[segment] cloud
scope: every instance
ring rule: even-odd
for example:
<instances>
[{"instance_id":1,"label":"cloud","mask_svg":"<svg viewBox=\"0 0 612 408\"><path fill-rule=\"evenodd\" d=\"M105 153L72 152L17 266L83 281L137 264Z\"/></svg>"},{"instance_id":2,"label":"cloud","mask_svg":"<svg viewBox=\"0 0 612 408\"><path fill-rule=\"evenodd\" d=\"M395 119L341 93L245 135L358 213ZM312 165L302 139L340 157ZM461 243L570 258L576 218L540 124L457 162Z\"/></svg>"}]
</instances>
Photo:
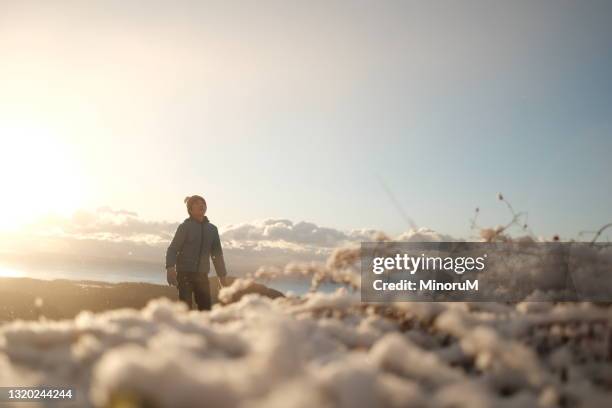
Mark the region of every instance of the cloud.
<instances>
[{"instance_id":1,"label":"cloud","mask_svg":"<svg viewBox=\"0 0 612 408\"><path fill-rule=\"evenodd\" d=\"M178 222L143 220L137 212L107 207L101 207L93 211L79 210L69 217L49 216L34 222L18 234L0 236L4 251L20 254L22 260L29 260L32 271L41 268L49 261L48 254L64 255L67 263L73 263L76 268L86 268L96 264L107 266L122 262L130 263L140 262L142 268L158 274L163 268L166 249L178 226ZM219 227L228 270L236 276L256 271L260 266L273 266L282 267L293 262L324 262L336 248L352 245L386 236L380 231L373 229L355 229L346 231L318 225L312 222L275 218L259 220ZM402 233L394 240L409 241L453 241L453 238L425 228ZM7 259L6 253L0 259Z\"/></svg>"},{"instance_id":2,"label":"cloud","mask_svg":"<svg viewBox=\"0 0 612 408\"><path fill-rule=\"evenodd\" d=\"M417 242L450 242L457 241L457 238L451 236L446 234L442 234L435 231L431 229L422 227L417 229L412 229L408 231L401 234L394 238L396 241Z\"/></svg>"},{"instance_id":3,"label":"cloud","mask_svg":"<svg viewBox=\"0 0 612 408\"><path fill-rule=\"evenodd\" d=\"M264 220L226 226L222 231L223 239L229 240L248 241L281 241L289 243L328 248L334 247L352 238L350 234L333 228L321 227L311 222L300 221L294 224L291 220L283 219L266 219Z\"/></svg>"},{"instance_id":4,"label":"cloud","mask_svg":"<svg viewBox=\"0 0 612 408\"><path fill-rule=\"evenodd\" d=\"M179 224L162 221L149 221L141 219L136 212L124 210L114 210L109 207L101 207L92 212L84 210L77 211L70 217L49 216L41 219L29 226L26 230L39 235L46 235L71 238L121 242L125 241L140 242L152 245L161 244L171 239L173 233Z\"/></svg>"},{"instance_id":5,"label":"cloud","mask_svg":"<svg viewBox=\"0 0 612 408\"><path fill-rule=\"evenodd\" d=\"M179 222L151 221L140 218L136 212L124 210L115 210L109 207L101 207L94 211L79 210L69 217L49 216L38 220L26 228L27 233L41 236L71 238L83 240L142 243L154 246L164 246L168 244L177 228ZM379 231L371 229L359 229L347 231L320 226L312 222L302 221L296 222L286 219L267 218L269 219L259 220L219 227L221 238L229 247L250 249L254 251L260 251L264 248L273 248L298 252L324 252L349 242L371 240Z\"/></svg>"},{"instance_id":6,"label":"cloud","mask_svg":"<svg viewBox=\"0 0 612 408\"><path fill-rule=\"evenodd\" d=\"M178 226L178 222L155 221L142 219L137 212L107 207L101 207L93 211L80 210L68 217L48 216L35 221L18 233L0 235L4 251L14 253L10 257L6 253L0 256L0 261L12 263L16 262L32 271L47 269L50 264L58 265L64 259L65 267L73 270L99 268L111 271L117 269L117 264L122 262L131 269L134 262L139 262L139 268L158 275L163 268L166 249ZM343 231L304 221L296 222L286 219L269 219L219 227L228 269L234 276L256 271L261 266L283 266L291 262L324 261L336 247L368 238L375 230Z\"/></svg>"}]
</instances>

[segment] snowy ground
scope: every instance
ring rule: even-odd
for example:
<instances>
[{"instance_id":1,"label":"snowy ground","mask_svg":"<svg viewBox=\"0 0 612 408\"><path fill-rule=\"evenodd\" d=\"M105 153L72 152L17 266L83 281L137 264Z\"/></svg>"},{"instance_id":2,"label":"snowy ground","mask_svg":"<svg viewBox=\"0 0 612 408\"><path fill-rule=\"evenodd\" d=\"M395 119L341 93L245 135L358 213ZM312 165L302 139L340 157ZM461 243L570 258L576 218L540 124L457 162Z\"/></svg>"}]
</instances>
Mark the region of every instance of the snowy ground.
<instances>
[{"instance_id":1,"label":"snowy ground","mask_svg":"<svg viewBox=\"0 0 612 408\"><path fill-rule=\"evenodd\" d=\"M142 310L118 310L95 314L84 312L72 320L53 322L13 322L0 327L0 386L60 385L77 387L81 406L118 406L129 401L137 406L172 407L374 407L548 407L563 406L608 407L612 396L612 366L610 362L610 334L612 309L583 304L522 303L512 306L489 303L399 303L386 307L361 304L357 295L341 290L332 294L313 293L301 298L281 298L273 300L255 295L244 296L240 302L216 308L211 312L187 312L183 305L163 299L155 300Z\"/></svg>"},{"instance_id":2,"label":"snowy ground","mask_svg":"<svg viewBox=\"0 0 612 408\"><path fill-rule=\"evenodd\" d=\"M277 407L281 408L346 407L502 407L609 407L612 400L612 306L587 303L524 302L520 303L413 303L364 304L357 293L343 288L333 293L312 292L304 296L271 299L251 294L232 304L216 305L211 312L187 311L184 305L163 298L151 301L143 310L122 309L97 313L83 312L73 319L58 321L16 321L0 326L0 386L46 385L76 387L80 407ZM290 264L283 270L261 268L254 277L272 279L284 276L310 276L315 284L332 280L359 289L358 247L336 249L325 264ZM218 295L221 301L231 300L250 280L237 280ZM421 233L413 239L428 239Z\"/></svg>"}]
</instances>

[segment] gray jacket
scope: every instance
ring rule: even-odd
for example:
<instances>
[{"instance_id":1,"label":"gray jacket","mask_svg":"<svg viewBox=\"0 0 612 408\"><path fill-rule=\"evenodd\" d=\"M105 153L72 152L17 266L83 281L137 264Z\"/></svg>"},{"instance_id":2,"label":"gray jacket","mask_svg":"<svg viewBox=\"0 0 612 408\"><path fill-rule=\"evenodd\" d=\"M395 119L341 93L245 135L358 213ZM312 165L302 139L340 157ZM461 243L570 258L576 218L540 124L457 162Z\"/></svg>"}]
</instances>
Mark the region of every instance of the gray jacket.
<instances>
[{"instance_id":1,"label":"gray jacket","mask_svg":"<svg viewBox=\"0 0 612 408\"><path fill-rule=\"evenodd\" d=\"M210 258L212 258L216 273L220 277L227 276L220 239L217 227L210 222L206 216L202 223L191 217L184 220L178 227L174 237L166 253L166 268L176 266L178 272L196 273L202 269L207 276L210 270ZM206 264L200 265L201 260Z\"/></svg>"}]
</instances>

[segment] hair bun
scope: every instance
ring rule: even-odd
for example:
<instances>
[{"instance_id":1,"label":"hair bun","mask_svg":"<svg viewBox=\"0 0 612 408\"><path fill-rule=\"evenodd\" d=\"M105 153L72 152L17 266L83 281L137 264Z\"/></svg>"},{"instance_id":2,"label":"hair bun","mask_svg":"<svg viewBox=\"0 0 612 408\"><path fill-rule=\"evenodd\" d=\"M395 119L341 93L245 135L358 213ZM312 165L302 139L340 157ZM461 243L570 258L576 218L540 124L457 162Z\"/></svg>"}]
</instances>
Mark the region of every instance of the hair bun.
<instances>
[{"instance_id":1,"label":"hair bun","mask_svg":"<svg viewBox=\"0 0 612 408\"><path fill-rule=\"evenodd\" d=\"M185 197L184 202L186 204L188 202L191 197L190 196L186 196L188 197Z\"/></svg>"}]
</instances>

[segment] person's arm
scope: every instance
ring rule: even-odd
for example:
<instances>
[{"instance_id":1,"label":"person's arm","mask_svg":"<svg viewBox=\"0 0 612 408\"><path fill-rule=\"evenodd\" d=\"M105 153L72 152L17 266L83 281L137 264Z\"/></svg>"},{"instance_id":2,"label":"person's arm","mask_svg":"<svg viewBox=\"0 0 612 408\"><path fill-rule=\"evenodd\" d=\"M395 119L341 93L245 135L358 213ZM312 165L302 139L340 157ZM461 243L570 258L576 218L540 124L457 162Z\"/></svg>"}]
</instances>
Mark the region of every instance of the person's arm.
<instances>
[{"instance_id":1,"label":"person's arm","mask_svg":"<svg viewBox=\"0 0 612 408\"><path fill-rule=\"evenodd\" d=\"M182 248L186 238L186 232L184 224L180 224L167 250L166 255L166 260L167 280L170 285L178 286L177 277L176 264L178 255Z\"/></svg>"},{"instance_id":2,"label":"person's arm","mask_svg":"<svg viewBox=\"0 0 612 408\"><path fill-rule=\"evenodd\" d=\"M219 234L217 229L215 229L215 234L213 238L211 249L211 256L215 269L216 273L219 278L222 285L225 286L227 273L220 239Z\"/></svg>"}]
</instances>

